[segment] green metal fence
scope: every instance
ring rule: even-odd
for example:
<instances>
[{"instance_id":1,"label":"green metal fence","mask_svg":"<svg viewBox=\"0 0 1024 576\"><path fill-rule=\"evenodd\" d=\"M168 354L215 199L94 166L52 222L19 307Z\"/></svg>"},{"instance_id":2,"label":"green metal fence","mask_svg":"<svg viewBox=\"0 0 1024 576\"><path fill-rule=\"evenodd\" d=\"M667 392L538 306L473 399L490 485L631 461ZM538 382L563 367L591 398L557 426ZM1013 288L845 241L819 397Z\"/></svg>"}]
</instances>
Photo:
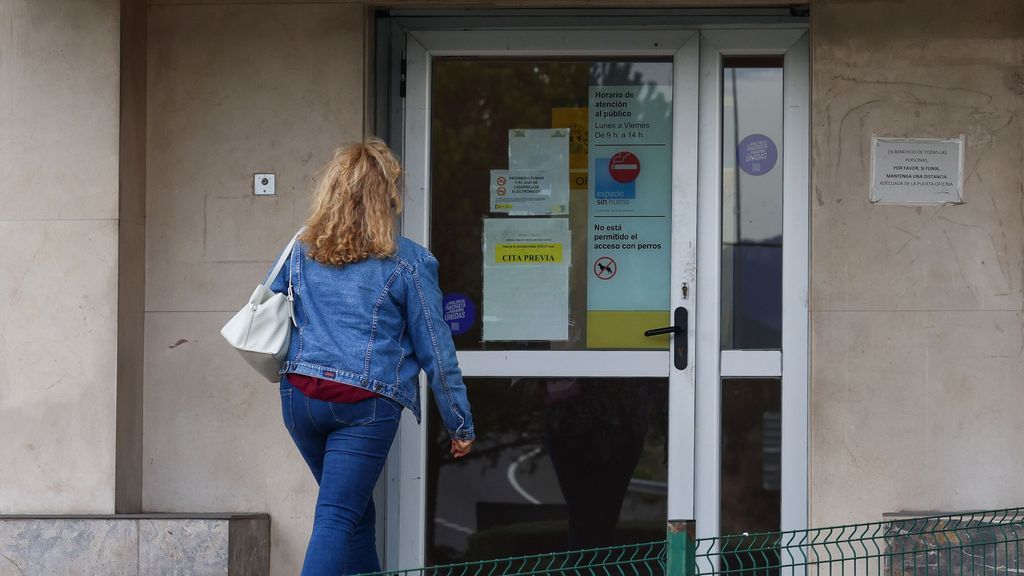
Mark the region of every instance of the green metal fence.
<instances>
[{"instance_id":1,"label":"green metal fence","mask_svg":"<svg viewBox=\"0 0 1024 576\"><path fill-rule=\"evenodd\" d=\"M1024 576L1021 558L1024 547L1024 509L1015 508L951 515L912 517L896 517L883 522L846 525L795 531L736 535L693 540L691 523L670 524L667 540L638 544L383 572L395 576L510 576L540 575L593 576L629 575L716 576Z\"/></svg>"},{"instance_id":2,"label":"green metal fence","mask_svg":"<svg viewBox=\"0 0 1024 576\"><path fill-rule=\"evenodd\" d=\"M788 532L729 536L697 541L694 559L696 574L747 576L862 576L971 576L1018 575L1022 572L1021 554L1024 537L1024 515L1021 508L927 517L896 517L884 522L855 524Z\"/></svg>"}]
</instances>

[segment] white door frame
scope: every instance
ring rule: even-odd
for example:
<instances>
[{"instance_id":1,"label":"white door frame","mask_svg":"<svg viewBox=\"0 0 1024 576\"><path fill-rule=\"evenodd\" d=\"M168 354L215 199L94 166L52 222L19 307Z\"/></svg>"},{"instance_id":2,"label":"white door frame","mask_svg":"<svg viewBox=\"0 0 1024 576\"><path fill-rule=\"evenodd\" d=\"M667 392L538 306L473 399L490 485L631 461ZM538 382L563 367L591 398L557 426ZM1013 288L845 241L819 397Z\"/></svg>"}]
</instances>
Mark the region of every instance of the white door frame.
<instances>
[{"instance_id":1,"label":"white door frame","mask_svg":"<svg viewBox=\"0 0 1024 576\"><path fill-rule=\"evenodd\" d=\"M695 518L698 538L720 536L721 381L723 377L782 377L782 459L781 530L795 530L807 527L808 387L809 153L809 53L807 28L756 30L702 30L700 53L700 104L698 195L698 250L697 325L698 343L696 386ZM783 175L783 263L782 341L783 351L720 350L722 210L722 57L738 55L784 55L782 171Z\"/></svg>"},{"instance_id":2,"label":"white door frame","mask_svg":"<svg viewBox=\"0 0 1024 576\"><path fill-rule=\"evenodd\" d=\"M429 159L430 68L434 56L603 56L614 57L669 56L673 58L673 168L671 306L689 308L689 368L674 370L669 351L605 352L571 351L460 351L459 362L466 376L588 376L669 377L669 486L668 519L697 519L698 536L718 535L720 380L722 376L783 376L783 414L802 414L803 418L783 418L782 529L804 528L807 522L807 306L809 81L806 27L766 30L553 30L421 31L408 33L404 140L407 189L403 233L429 247L430 174ZM784 180L783 335L784 357L779 351L720 351L721 143L721 56L729 54L785 54ZM424 561L425 513L426 431L406 411L386 470L385 565L389 568L422 566Z\"/></svg>"}]
</instances>

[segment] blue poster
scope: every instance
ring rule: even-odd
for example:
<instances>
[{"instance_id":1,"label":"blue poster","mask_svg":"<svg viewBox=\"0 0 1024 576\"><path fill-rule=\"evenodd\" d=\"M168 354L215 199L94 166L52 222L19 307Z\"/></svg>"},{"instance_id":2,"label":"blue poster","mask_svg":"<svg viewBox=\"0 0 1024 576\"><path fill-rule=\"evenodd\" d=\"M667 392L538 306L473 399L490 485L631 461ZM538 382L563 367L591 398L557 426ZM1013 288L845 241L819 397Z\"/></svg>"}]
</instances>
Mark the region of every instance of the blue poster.
<instances>
[{"instance_id":1,"label":"blue poster","mask_svg":"<svg viewBox=\"0 0 1024 576\"><path fill-rule=\"evenodd\" d=\"M766 174L773 169L777 161L778 153L776 145L770 137L762 134L751 134L744 138L737 147L737 164L747 174L755 176Z\"/></svg>"},{"instance_id":2,"label":"blue poster","mask_svg":"<svg viewBox=\"0 0 1024 576\"><path fill-rule=\"evenodd\" d=\"M474 326L477 316L477 312L476 307L472 300L466 295L461 293L452 293L444 296L442 303L444 316L444 320L448 325L453 336L461 335L467 332Z\"/></svg>"}]
</instances>

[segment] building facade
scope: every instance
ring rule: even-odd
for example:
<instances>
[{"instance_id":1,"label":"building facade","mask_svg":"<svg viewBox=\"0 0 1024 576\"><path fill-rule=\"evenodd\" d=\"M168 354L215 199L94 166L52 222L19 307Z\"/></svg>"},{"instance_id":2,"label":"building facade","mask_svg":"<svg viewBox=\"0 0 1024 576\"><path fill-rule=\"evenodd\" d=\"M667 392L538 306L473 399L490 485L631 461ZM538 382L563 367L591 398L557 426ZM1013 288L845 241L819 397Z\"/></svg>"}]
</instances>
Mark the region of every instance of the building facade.
<instances>
[{"instance_id":1,"label":"building facade","mask_svg":"<svg viewBox=\"0 0 1024 576\"><path fill-rule=\"evenodd\" d=\"M405 422L378 491L380 547L389 567L657 537L666 520L696 518L698 535L873 521L892 511L989 509L1024 504L1018 406L1024 394L1024 5L1014 0L974 2L817 0L793 6L767 2L304 2L0 0L0 341L0 514L268 512L272 518L272 573L297 573L312 521L316 487L283 427L277 389L252 373L217 334L304 219L317 170L342 143L380 134L400 152L407 169L403 231L438 254L447 306L481 433L477 456L457 465L445 459L436 417ZM275 174L275 194L255 196L254 175ZM951 186L916 185L891 175L917 173ZM673 325L672 339L642 332Z\"/></svg>"}]
</instances>

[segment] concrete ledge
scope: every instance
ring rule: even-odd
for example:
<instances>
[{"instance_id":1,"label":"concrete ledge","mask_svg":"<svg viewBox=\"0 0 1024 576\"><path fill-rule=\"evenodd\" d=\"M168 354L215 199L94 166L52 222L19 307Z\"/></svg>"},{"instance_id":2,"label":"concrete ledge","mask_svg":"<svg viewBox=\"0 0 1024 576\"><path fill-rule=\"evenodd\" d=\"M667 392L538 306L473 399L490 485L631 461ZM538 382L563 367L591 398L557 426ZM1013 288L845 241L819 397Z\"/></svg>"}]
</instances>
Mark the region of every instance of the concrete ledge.
<instances>
[{"instance_id":1,"label":"concrete ledge","mask_svg":"<svg viewBox=\"0 0 1024 576\"><path fill-rule=\"evenodd\" d=\"M128 515L0 515L0 576L52 575L56 576L173 574L179 576L270 576L270 517L266 514L132 514Z\"/></svg>"}]
</instances>

